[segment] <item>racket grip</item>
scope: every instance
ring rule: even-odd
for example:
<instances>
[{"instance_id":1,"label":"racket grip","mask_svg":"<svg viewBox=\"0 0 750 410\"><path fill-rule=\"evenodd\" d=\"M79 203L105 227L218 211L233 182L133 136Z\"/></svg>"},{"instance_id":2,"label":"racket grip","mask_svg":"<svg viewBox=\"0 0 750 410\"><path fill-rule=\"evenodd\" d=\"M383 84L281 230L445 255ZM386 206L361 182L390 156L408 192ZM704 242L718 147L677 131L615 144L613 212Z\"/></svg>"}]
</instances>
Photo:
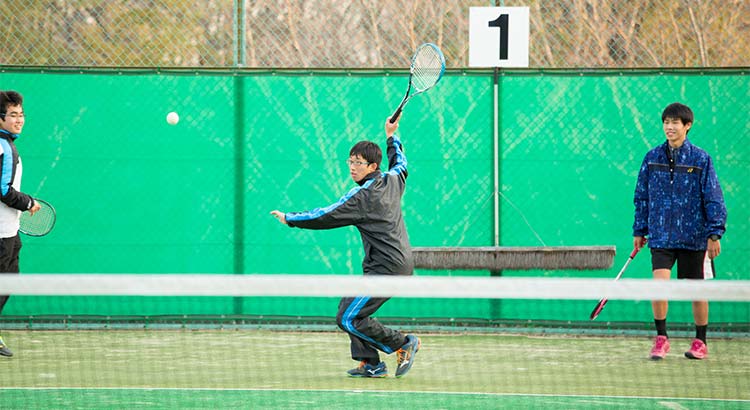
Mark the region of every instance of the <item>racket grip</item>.
<instances>
[{"instance_id":1,"label":"racket grip","mask_svg":"<svg viewBox=\"0 0 750 410\"><path fill-rule=\"evenodd\" d=\"M394 113L389 120L389 121L391 124L395 123L396 119L398 118L402 111L403 105L400 105L396 111Z\"/></svg>"}]
</instances>

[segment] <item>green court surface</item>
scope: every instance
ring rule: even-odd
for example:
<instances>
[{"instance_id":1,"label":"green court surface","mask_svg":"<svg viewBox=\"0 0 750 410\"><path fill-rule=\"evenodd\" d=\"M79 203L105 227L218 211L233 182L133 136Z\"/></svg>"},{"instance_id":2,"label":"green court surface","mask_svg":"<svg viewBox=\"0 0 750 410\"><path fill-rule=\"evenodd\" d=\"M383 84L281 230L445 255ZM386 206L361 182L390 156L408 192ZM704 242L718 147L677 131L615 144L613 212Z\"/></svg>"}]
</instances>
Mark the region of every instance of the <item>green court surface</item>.
<instances>
[{"instance_id":1,"label":"green court surface","mask_svg":"<svg viewBox=\"0 0 750 410\"><path fill-rule=\"evenodd\" d=\"M11 358L0 358L0 402L3 409L54 408L376 408L565 408L590 409L607 407L620 408L735 409L750 408L750 340L743 338L709 340L710 357L702 361L687 360L682 354L689 344L689 339L673 338L671 355L659 363L646 359L651 342L649 337L618 336L594 337L463 334L421 334L422 345L410 374L398 379L392 376L396 366L394 355L384 357L392 374L386 379L358 379L346 377L345 371L357 364L349 358L348 337L340 332L301 332L258 330L182 330L119 330L3 331L4 340L17 353Z\"/></svg>"}]
</instances>

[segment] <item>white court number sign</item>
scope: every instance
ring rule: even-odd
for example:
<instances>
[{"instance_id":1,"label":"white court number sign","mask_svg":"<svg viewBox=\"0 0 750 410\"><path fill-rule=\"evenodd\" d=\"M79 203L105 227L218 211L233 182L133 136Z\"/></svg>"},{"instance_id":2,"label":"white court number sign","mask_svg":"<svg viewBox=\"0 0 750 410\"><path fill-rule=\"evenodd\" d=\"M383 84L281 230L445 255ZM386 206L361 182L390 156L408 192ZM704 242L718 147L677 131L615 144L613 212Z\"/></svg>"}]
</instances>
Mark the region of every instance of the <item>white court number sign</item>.
<instances>
[{"instance_id":1,"label":"white court number sign","mask_svg":"<svg viewBox=\"0 0 750 410\"><path fill-rule=\"evenodd\" d=\"M470 7L469 34L469 67L528 67L529 33L529 7Z\"/></svg>"}]
</instances>

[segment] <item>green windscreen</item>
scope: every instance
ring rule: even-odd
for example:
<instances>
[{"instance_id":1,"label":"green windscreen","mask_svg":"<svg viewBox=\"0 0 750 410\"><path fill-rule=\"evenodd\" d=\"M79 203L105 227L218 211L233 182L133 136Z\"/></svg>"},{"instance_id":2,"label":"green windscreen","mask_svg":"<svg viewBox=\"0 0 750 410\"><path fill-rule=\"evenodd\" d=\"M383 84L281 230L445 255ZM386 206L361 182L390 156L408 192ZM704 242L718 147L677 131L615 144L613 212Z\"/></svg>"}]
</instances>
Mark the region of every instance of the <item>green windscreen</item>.
<instances>
[{"instance_id":1,"label":"green windscreen","mask_svg":"<svg viewBox=\"0 0 750 410\"><path fill-rule=\"evenodd\" d=\"M260 273L361 274L362 245L354 227L325 231L287 229L269 215L270 210L299 211L332 204L354 186L344 162L353 143L367 138L385 146L384 122L402 98L407 81L405 72L326 72L43 70L22 68L0 72L1 89L16 89L25 96L26 125L17 145L23 160L23 191L53 203L59 216L54 231L44 238L24 238L20 269L26 273ZM696 120L688 139L711 153L724 191L729 217L720 258L715 261L719 279L750 279L744 260L749 253L750 211L747 182L750 177L750 150L747 145L750 82L740 71L706 71L640 72L600 71L570 72L517 71L501 73L497 86L498 110L494 113L492 72L480 71L449 71L435 89L414 98L405 109L399 130L410 166L403 210L412 246L494 246L494 117L498 120L499 237L501 246L617 246L613 269L598 271L503 271L502 276L614 277L632 248L633 192L640 163L648 149L664 141L660 115L666 105L679 100L694 109ZM13 296L4 310L4 315L116 315L207 314L332 316L336 311L336 299L303 298L292 303L279 298L195 298L33 297ZM512 319L525 309L523 300L498 303L484 300L457 301L393 299L378 313L387 316L492 318L497 315ZM628 308L611 312L611 320L646 320L650 304L633 302ZM748 307L724 309L718 303L711 320L729 322L748 319ZM630 265L627 277L650 278L650 256L644 252ZM567 319L557 305L541 302L531 319ZM490 275L482 271L417 271L418 275ZM690 321L690 303L674 305L677 318ZM172 127L165 120L170 110L180 114L180 122ZM590 302L581 301L580 310L590 310Z\"/></svg>"}]
</instances>

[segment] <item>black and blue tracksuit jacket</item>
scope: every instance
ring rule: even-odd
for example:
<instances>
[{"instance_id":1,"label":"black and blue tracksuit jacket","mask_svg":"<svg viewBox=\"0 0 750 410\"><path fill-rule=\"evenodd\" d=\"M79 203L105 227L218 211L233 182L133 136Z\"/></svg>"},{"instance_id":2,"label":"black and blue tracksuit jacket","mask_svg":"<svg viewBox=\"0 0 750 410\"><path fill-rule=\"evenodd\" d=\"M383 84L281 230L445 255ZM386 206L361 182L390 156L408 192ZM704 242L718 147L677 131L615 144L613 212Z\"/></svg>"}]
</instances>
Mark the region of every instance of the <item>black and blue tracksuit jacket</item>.
<instances>
[{"instance_id":1,"label":"black and blue tracksuit jacket","mask_svg":"<svg viewBox=\"0 0 750 410\"><path fill-rule=\"evenodd\" d=\"M707 152L692 144L686 139L673 156L667 142L654 148L647 153L640 168L634 197L635 213L633 228L633 236L649 237L649 248L700 250L706 250L708 237L715 234L720 237L724 234L727 212L721 188L711 158Z\"/></svg>"},{"instance_id":2,"label":"black and blue tracksuit jacket","mask_svg":"<svg viewBox=\"0 0 750 410\"><path fill-rule=\"evenodd\" d=\"M364 274L399 275L412 275L414 266L411 248L401 210L401 200L404 193L407 174L407 162L400 139L395 135L387 139L388 172L376 171L368 175L354 188L336 202L326 207L303 212L290 212L285 215L288 226L309 229L329 229L352 225L359 230L363 243L365 254L362 264Z\"/></svg>"}]
</instances>

